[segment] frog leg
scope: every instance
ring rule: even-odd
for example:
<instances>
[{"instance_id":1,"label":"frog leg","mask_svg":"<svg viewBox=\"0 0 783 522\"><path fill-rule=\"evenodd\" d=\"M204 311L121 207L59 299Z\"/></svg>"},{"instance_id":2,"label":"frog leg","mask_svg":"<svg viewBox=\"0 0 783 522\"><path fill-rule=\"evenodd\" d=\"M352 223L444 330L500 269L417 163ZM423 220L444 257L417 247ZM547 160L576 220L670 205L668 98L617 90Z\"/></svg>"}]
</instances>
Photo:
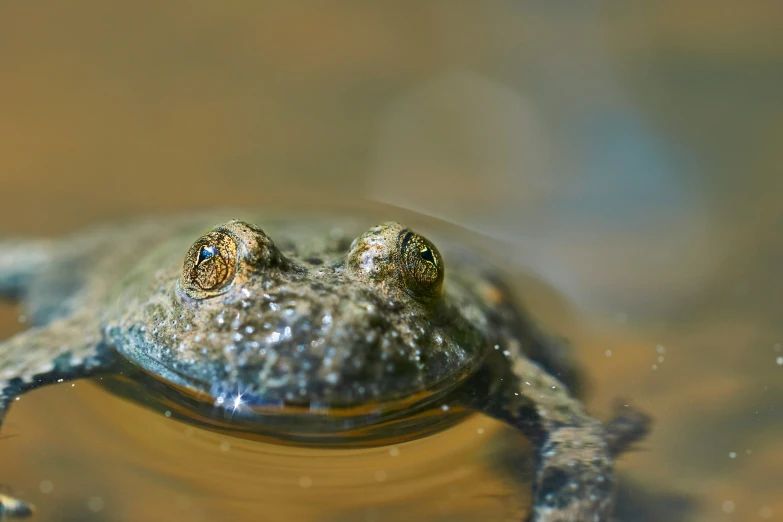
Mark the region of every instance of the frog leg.
<instances>
[{"instance_id":1,"label":"frog leg","mask_svg":"<svg viewBox=\"0 0 783 522\"><path fill-rule=\"evenodd\" d=\"M535 451L536 468L533 480L533 510L527 522L608 522L613 505L616 483L613 467L613 457L646 433L646 427L633 424L640 419L627 416L609 424L617 431L616 436L586 412L580 402L571 396L565 386L541 367L527 358L523 353L519 341L509 340L491 353L485 365L484 382L495 388L487 390L486 400L478 402L475 397L473 408L519 429L531 442Z\"/></svg>"},{"instance_id":2,"label":"frog leg","mask_svg":"<svg viewBox=\"0 0 783 522\"><path fill-rule=\"evenodd\" d=\"M14 299L26 288L31 278L49 264L56 249L52 242L44 240L18 240L9 239L0 241L0 299Z\"/></svg>"},{"instance_id":3,"label":"frog leg","mask_svg":"<svg viewBox=\"0 0 783 522\"><path fill-rule=\"evenodd\" d=\"M518 299L511 287L493 273L483 273L481 279L490 283L489 290L485 289L479 295L484 295L488 308L494 311L498 337L518 340L526 357L534 361L568 387L573 395L581 397L585 394L587 386L582 369L573 353L572 348L566 339L555 337L541 328L534 317Z\"/></svg>"},{"instance_id":4,"label":"frog leg","mask_svg":"<svg viewBox=\"0 0 783 522\"><path fill-rule=\"evenodd\" d=\"M97 321L94 317L83 315L56 321L46 326L32 328L0 343L0 427L11 405L20 394L45 385L85 377L109 370L112 357L101 342ZM28 504L5 495L0 495L0 520L27 517L33 512Z\"/></svg>"}]
</instances>

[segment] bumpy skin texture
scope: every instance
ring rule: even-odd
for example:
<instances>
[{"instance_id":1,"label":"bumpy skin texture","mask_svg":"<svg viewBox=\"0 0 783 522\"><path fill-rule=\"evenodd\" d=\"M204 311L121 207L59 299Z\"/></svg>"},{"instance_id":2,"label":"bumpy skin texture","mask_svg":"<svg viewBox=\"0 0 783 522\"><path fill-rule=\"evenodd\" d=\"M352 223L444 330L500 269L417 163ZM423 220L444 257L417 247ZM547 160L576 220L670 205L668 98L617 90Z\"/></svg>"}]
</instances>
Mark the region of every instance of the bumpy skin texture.
<instances>
[{"instance_id":1,"label":"bumpy skin texture","mask_svg":"<svg viewBox=\"0 0 783 522\"><path fill-rule=\"evenodd\" d=\"M568 390L579 377L559 343L539 332L526 314L513 303L496 270L477 255L446 242L438 245L397 223L385 223L365 231L352 219L297 221L259 220L265 228L236 220L214 218L187 217L98 229L61 241L0 241L0 296L23 301L34 326L0 345L0 422L15 396L41 385L97 374L122 374L137 387L117 386L114 391L149 404L167 405L176 418L235 433L310 444L381 443L388 426L412 438L436 431L466 412L480 411L513 425L531 440L537 455L532 522L608 521L615 489L613 458L646 432L647 418L631 412L621 414L605 428L588 415ZM25 503L0 496L0 514L20 517L30 513Z\"/></svg>"}]
</instances>

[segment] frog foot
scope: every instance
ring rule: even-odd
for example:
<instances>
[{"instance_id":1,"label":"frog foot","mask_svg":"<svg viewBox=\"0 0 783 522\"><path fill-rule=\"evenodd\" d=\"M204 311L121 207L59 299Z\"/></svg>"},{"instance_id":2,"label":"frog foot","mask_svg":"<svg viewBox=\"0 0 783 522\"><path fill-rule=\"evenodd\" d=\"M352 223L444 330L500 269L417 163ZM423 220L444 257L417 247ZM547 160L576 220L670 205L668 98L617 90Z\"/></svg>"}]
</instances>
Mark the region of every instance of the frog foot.
<instances>
[{"instance_id":1,"label":"frog foot","mask_svg":"<svg viewBox=\"0 0 783 522\"><path fill-rule=\"evenodd\" d=\"M614 415L610 421L605 425L606 433L606 439L610 453L614 456L633 450L636 443L642 439L650 432L652 425L652 418L645 413L633 407L628 405L627 401L619 399L615 401L614 410Z\"/></svg>"},{"instance_id":2,"label":"frog foot","mask_svg":"<svg viewBox=\"0 0 783 522\"><path fill-rule=\"evenodd\" d=\"M32 505L0 492L0 521L13 520L17 520L27 518L34 514L34 508Z\"/></svg>"},{"instance_id":3,"label":"frog foot","mask_svg":"<svg viewBox=\"0 0 783 522\"><path fill-rule=\"evenodd\" d=\"M542 446L533 491L534 510L528 522L608 522L616 481L609 447L606 441L599 439L592 427L564 426L553 431Z\"/></svg>"}]
</instances>

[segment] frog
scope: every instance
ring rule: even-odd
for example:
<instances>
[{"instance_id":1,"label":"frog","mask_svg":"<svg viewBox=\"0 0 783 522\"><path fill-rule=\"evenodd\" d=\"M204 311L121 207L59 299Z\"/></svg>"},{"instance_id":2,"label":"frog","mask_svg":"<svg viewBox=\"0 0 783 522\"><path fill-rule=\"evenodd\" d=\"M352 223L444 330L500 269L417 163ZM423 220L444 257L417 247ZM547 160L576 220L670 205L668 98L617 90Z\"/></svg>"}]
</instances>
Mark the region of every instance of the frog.
<instances>
[{"instance_id":1,"label":"frog","mask_svg":"<svg viewBox=\"0 0 783 522\"><path fill-rule=\"evenodd\" d=\"M483 414L510 426L530 441L535 462L528 522L609 521L617 489L616 460L650 431L650 417L630 407L619 408L606 424L589 415L580 397L582 373L566 342L544 331L516 296L507 274L483 252L449 238L436 241L394 220L375 225L357 216L273 217L238 211L232 214L186 215L97 226L62 238L11 238L0 241L0 296L23 307L28 328L0 343L0 423L19 396L39 387L93 377L110 391L183 422L234 435L293 444L341 447L376 445L428 436L473 414ZM0 519L31 517L35 508L23 500L4 494L0 498Z\"/></svg>"}]
</instances>

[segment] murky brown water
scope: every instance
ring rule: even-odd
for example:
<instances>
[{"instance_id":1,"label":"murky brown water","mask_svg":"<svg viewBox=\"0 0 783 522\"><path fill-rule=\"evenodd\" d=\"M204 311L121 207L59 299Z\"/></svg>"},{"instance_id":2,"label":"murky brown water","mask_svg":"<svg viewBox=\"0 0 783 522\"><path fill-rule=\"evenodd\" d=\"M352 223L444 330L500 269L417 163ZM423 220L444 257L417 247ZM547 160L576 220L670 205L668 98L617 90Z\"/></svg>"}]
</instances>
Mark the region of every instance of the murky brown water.
<instances>
[{"instance_id":1,"label":"murky brown water","mask_svg":"<svg viewBox=\"0 0 783 522\"><path fill-rule=\"evenodd\" d=\"M121 5L95 1L48 6L33 2L3 2L0 13L0 233L59 234L110 217L218 206L258 207L315 206L378 199L449 219L493 238L509 264L544 281L552 289L526 288L528 305L552 328L570 336L592 379L591 409L606 417L614 397L626 397L656 417L655 433L620 465L629 487L618 513L623 521L783 521L783 281L781 140L783 129L783 9L771 3L714 1L679 2L488 3L318 3L306 8L285 3L131 2ZM40 520L379 520L518 520L526 508L526 483L509 470L508 457L524 449L524 441L481 416L433 437L391 448L343 452L279 447L232 439L179 425L81 382L33 392L16 403L0 440L0 480L39 505ZM0 337L19 329L16 310L0 309Z\"/></svg>"}]
</instances>

